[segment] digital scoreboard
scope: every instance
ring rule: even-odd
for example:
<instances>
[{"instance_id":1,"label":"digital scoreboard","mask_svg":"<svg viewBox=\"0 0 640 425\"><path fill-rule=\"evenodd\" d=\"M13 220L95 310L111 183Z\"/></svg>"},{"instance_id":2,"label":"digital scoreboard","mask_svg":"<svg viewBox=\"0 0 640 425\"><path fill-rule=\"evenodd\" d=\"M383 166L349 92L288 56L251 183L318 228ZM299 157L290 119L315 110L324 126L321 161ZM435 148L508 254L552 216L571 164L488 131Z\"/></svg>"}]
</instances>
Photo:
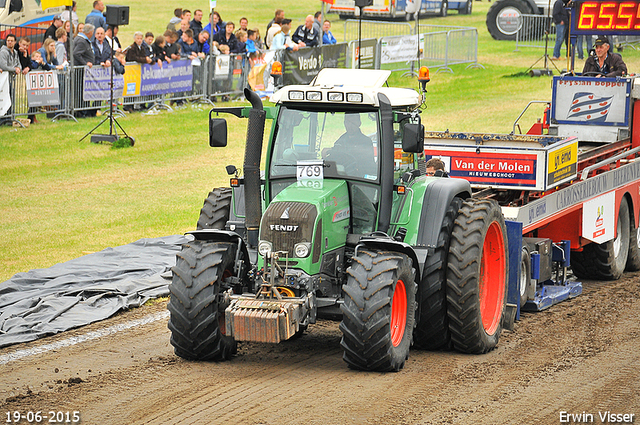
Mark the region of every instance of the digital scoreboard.
<instances>
[{"instance_id":1,"label":"digital scoreboard","mask_svg":"<svg viewBox=\"0 0 640 425\"><path fill-rule=\"evenodd\" d=\"M640 0L636 1L592 1L578 0L573 3L571 14L572 24L571 35L640 35Z\"/></svg>"}]
</instances>

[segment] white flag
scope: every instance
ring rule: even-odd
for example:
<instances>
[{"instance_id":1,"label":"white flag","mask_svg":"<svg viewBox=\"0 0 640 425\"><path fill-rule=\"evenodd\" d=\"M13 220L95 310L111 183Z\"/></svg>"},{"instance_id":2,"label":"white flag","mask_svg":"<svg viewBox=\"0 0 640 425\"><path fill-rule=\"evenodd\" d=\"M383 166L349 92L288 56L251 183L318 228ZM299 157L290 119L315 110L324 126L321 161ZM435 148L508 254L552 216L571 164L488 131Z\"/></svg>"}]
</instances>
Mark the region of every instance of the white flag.
<instances>
[{"instance_id":1,"label":"white flag","mask_svg":"<svg viewBox=\"0 0 640 425\"><path fill-rule=\"evenodd\" d=\"M11 105L10 91L9 80L9 72L1 72L0 75L0 116L4 116L6 112L10 109Z\"/></svg>"}]
</instances>

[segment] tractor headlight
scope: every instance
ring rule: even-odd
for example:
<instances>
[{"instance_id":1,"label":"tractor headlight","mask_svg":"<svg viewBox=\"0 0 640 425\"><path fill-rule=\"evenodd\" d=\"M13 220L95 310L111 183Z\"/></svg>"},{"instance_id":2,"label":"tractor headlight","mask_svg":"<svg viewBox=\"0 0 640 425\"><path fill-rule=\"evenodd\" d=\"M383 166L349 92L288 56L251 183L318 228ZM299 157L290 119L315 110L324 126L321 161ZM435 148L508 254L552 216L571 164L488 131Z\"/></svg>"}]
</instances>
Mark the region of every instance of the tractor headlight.
<instances>
[{"instance_id":1,"label":"tractor headlight","mask_svg":"<svg viewBox=\"0 0 640 425\"><path fill-rule=\"evenodd\" d=\"M309 243L299 243L294 246L294 252L296 257L300 258L304 258L308 256L310 252L311 244Z\"/></svg>"},{"instance_id":2,"label":"tractor headlight","mask_svg":"<svg viewBox=\"0 0 640 425\"><path fill-rule=\"evenodd\" d=\"M272 252L272 243L267 241L260 241L258 245L258 252L261 256L265 257Z\"/></svg>"}]
</instances>

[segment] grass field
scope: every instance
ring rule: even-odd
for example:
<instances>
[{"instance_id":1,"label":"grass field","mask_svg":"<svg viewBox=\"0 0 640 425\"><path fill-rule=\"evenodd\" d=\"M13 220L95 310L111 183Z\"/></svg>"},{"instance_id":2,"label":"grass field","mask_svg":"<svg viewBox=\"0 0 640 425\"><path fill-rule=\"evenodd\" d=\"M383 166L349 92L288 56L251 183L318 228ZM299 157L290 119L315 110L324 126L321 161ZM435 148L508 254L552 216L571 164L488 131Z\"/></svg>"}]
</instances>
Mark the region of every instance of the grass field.
<instances>
[{"instance_id":1,"label":"grass field","mask_svg":"<svg viewBox=\"0 0 640 425\"><path fill-rule=\"evenodd\" d=\"M134 148L116 149L79 140L99 122L97 118L55 123L45 122L18 130L0 127L0 282L16 273L47 266L112 246L124 244L140 238L182 233L194 228L203 199L212 188L228 184L224 166L231 163L241 166L247 122L230 117L230 145L222 150L208 147L208 110L188 109L152 116L130 115L119 121L136 140ZM479 62L485 69L467 69L464 65L455 66L453 74L433 72L428 89L428 108L423 114L423 122L429 130L441 130L509 133L515 118L530 100L549 100L551 78L531 78L522 74L544 53L537 49L514 52L515 42L495 41L489 36L484 22L489 2L474 2L474 12L467 16L451 13L450 17L427 19L428 23L477 27L479 32ZM179 3L138 1L130 1L130 25L122 28L121 41L126 45L135 30L161 32L170 18L175 6L207 9L209 2L183 1ZM218 9L224 19L237 21L242 15L248 17L251 24L264 28L273 15L274 3L261 0L218 0ZM320 1L299 2L283 0L277 3L294 22L302 22L306 15L320 9ZM640 69L640 52L625 49L624 56L631 72ZM399 73L390 79L393 86L417 87L416 79L400 77ZM78 14L82 20L91 8L90 0L79 0ZM336 37L340 40L342 26L336 15L330 15ZM535 114L525 117L523 127L528 127L540 113L538 109Z\"/></svg>"}]
</instances>

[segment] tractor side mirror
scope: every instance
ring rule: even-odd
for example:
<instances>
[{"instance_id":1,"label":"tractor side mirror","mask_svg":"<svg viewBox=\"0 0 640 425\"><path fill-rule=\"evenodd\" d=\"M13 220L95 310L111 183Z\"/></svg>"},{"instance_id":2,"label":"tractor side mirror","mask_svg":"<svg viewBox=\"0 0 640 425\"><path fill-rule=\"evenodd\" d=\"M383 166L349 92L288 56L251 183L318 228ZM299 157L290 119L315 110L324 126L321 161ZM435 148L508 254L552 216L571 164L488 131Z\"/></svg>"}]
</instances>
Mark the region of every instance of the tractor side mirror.
<instances>
[{"instance_id":1,"label":"tractor side mirror","mask_svg":"<svg viewBox=\"0 0 640 425\"><path fill-rule=\"evenodd\" d=\"M209 143L211 147L226 147L227 143L227 123L225 119L219 118L211 118L209 122Z\"/></svg>"},{"instance_id":2,"label":"tractor side mirror","mask_svg":"<svg viewBox=\"0 0 640 425\"><path fill-rule=\"evenodd\" d=\"M424 126L419 123L406 123L404 127L402 142L402 147L404 152L411 153L419 153L424 151Z\"/></svg>"}]
</instances>

